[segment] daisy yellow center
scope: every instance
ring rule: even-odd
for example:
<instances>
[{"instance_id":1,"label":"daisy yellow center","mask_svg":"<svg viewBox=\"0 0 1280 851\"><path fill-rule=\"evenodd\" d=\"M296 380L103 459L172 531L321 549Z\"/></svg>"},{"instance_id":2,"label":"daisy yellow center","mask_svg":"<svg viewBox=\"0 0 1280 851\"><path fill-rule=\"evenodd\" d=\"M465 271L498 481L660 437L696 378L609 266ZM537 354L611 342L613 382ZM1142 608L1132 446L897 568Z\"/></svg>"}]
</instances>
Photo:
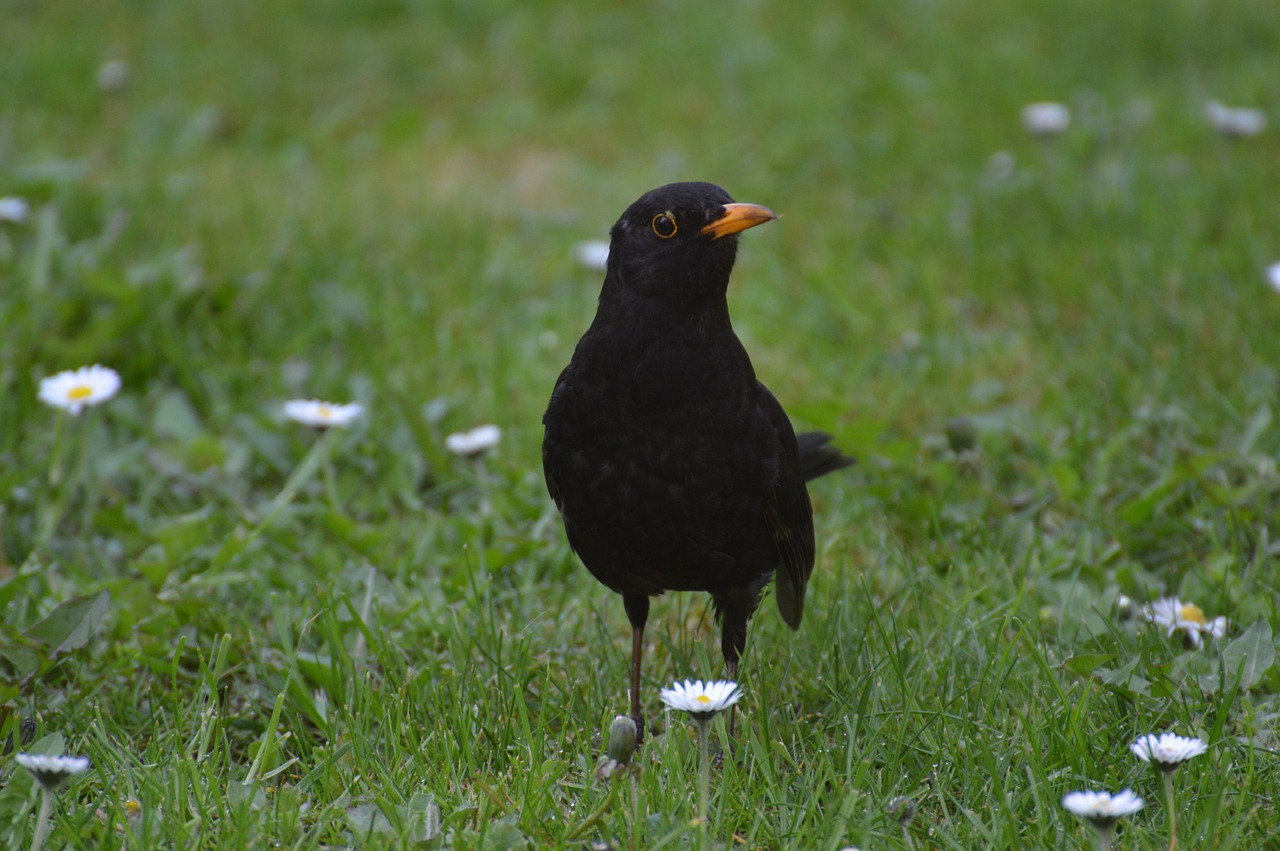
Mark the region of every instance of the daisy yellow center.
<instances>
[{"instance_id":1,"label":"daisy yellow center","mask_svg":"<svg viewBox=\"0 0 1280 851\"><path fill-rule=\"evenodd\" d=\"M320 405L317 410L318 415L324 419L330 419L332 416L332 409L326 405Z\"/></svg>"},{"instance_id":2,"label":"daisy yellow center","mask_svg":"<svg viewBox=\"0 0 1280 851\"><path fill-rule=\"evenodd\" d=\"M1201 608L1193 604L1184 604L1180 610L1180 619L1184 621L1188 621L1203 625L1207 623L1206 616Z\"/></svg>"},{"instance_id":3,"label":"daisy yellow center","mask_svg":"<svg viewBox=\"0 0 1280 851\"><path fill-rule=\"evenodd\" d=\"M76 401L88 398L93 394L92 388L86 385L78 385L69 389L67 393L67 398L71 400Z\"/></svg>"},{"instance_id":4,"label":"daisy yellow center","mask_svg":"<svg viewBox=\"0 0 1280 851\"><path fill-rule=\"evenodd\" d=\"M712 701L706 694L701 694L696 696L695 700L701 704L708 704Z\"/></svg>"}]
</instances>

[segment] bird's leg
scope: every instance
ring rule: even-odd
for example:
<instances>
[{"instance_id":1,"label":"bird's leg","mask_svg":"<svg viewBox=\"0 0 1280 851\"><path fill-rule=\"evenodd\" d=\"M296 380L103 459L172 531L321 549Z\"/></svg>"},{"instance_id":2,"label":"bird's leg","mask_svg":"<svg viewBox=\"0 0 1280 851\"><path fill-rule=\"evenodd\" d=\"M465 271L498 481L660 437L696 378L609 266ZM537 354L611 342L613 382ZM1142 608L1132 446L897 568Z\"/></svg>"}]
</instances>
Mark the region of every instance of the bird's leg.
<instances>
[{"instance_id":1,"label":"bird's leg","mask_svg":"<svg viewBox=\"0 0 1280 851\"><path fill-rule=\"evenodd\" d=\"M736 658L726 660L728 670L731 681L737 683L738 659ZM730 716L728 722L728 733L731 739L735 737L736 703L730 709Z\"/></svg>"},{"instance_id":2,"label":"bird's leg","mask_svg":"<svg viewBox=\"0 0 1280 851\"><path fill-rule=\"evenodd\" d=\"M744 608L740 605L735 605L736 601L730 598L722 607L722 651L730 678L736 684L740 658L746 647L747 623L751 608ZM736 705L731 707L728 728L729 736L733 737L735 729Z\"/></svg>"},{"instance_id":3,"label":"bird's leg","mask_svg":"<svg viewBox=\"0 0 1280 851\"><path fill-rule=\"evenodd\" d=\"M635 723L637 732L637 745L643 744L645 724L640 705L640 696L641 664L644 626L632 626L632 658L630 691L631 713L632 719Z\"/></svg>"},{"instance_id":4,"label":"bird's leg","mask_svg":"<svg viewBox=\"0 0 1280 851\"><path fill-rule=\"evenodd\" d=\"M645 725L640 705L641 663L643 651L643 634L649 611L650 604L648 596L644 594L623 594L624 607L632 627L632 660L630 694L631 716L637 727L637 745L643 744Z\"/></svg>"}]
</instances>

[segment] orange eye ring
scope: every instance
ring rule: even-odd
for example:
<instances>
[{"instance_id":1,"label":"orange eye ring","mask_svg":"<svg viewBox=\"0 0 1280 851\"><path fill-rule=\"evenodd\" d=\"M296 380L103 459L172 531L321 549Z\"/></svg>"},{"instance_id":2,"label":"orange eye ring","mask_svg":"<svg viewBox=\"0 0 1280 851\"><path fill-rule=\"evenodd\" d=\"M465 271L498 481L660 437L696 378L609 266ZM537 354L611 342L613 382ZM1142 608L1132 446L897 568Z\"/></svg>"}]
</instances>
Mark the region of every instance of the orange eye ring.
<instances>
[{"instance_id":1,"label":"orange eye ring","mask_svg":"<svg viewBox=\"0 0 1280 851\"><path fill-rule=\"evenodd\" d=\"M659 237L663 239L668 239L676 235L678 228L674 214L668 211L655 215L651 224L654 233Z\"/></svg>"}]
</instances>

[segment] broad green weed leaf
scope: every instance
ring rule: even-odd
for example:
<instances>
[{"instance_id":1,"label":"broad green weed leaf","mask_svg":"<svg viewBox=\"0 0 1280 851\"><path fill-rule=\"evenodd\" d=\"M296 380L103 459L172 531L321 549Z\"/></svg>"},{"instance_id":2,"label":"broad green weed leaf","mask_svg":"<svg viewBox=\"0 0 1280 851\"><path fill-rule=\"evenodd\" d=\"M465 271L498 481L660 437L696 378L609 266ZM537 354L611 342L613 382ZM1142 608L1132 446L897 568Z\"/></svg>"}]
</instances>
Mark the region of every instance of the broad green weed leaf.
<instances>
[{"instance_id":1,"label":"broad green weed leaf","mask_svg":"<svg viewBox=\"0 0 1280 851\"><path fill-rule=\"evenodd\" d=\"M1260 618L1241 635L1232 640L1224 649L1222 656L1226 677L1230 683L1239 672L1241 689L1247 690L1258 683L1275 662L1275 648L1270 624L1264 619Z\"/></svg>"},{"instance_id":2,"label":"broad green weed leaf","mask_svg":"<svg viewBox=\"0 0 1280 851\"><path fill-rule=\"evenodd\" d=\"M85 646L99 628L110 606L110 592L103 591L95 596L74 598L61 604L45 619L28 630L26 635L43 643L49 650L52 657Z\"/></svg>"}]
</instances>

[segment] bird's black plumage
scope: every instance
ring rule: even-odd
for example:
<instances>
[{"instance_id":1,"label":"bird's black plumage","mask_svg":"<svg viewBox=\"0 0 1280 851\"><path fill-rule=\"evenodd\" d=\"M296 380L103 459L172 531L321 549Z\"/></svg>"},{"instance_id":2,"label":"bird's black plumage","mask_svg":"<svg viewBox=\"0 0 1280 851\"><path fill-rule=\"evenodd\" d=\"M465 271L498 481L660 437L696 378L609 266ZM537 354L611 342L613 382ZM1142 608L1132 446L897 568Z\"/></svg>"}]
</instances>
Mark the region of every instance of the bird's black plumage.
<instances>
[{"instance_id":1,"label":"bird's black plumage","mask_svg":"<svg viewBox=\"0 0 1280 851\"><path fill-rule=\"evenodd\" d=\"M746 352L731 327L726 295L740 231L776 217L763 207L735 203L721 187L706 183L675 183L648 192L631 205L613 227L607 269L596 316L555 385L544 419L543 463L547 486L561 513L570 544L595 578L622 596L633 629L632 714L642 724L639 707L640 654L650 597L669 591L709 591L722 626L722 650L732 676L745 645L747 625L770 578L776 576L776 605L792 629L800 626L806 585L816 557L811 508L805 481L852 463L819 432L796 436L782 406L757 379Z\"/></svg>"}]
</instances>

